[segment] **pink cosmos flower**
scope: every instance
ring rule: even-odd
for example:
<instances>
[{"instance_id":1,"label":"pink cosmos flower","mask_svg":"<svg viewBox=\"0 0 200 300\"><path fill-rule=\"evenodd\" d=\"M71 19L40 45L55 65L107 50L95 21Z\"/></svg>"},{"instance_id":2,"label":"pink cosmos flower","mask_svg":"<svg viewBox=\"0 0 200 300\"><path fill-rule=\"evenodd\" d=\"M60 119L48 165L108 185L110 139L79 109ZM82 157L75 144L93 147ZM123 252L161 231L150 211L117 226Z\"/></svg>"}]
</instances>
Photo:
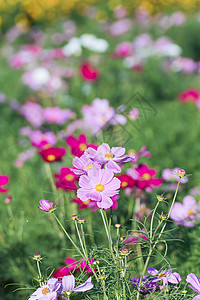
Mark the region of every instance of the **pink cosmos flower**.
<instances>
[{"instance_id":1,"label":"pink cosmos flower","mask_svg":"<svg viewBox=\"0 0 200 300\"><path fill-rule=\"evenodd\" d=\"M121 184L120 188L122 189L129 188L133 188L135 186L135 182L133 178L130 176L126 174L122 174L118 176L115 176L120 180Z\"/></svg>"},{"instance_id":2,"label":"pink cosmos flower","mask_svg":"<svg viewBox=\"0 0 200 300\"><path fill-rule=\"evenodd\" d=\"M174 223L178 225L182 225L190 228L195 227L195 223L194 222L195 220L200 218L200 206L196 201L193 196L188 195L183 198L183 203L175 202L170 215L171 219L173 219Z\"/></svg>"},{"instance_id":3,"label":"pink cosmos flower","mask_svg":"<svg viewBox=\"0 0 200 300\"><path fill-rule=\"evenodd\" d=\"M120 180L116 178L114 178L114 174L111 170L105 169L100 169L92 168L88 170L88 175L82 175L79 180L79 184L81 188L77 190L77 197L81 199L82 201L86 201L89 199L96 201L98 207L103 209L110 208L113 204L113 202L111 198L119 193L118 189L120 188Z\"/></svg>"},{"instance_id":4,"label":"pink cosmos flower","mask_svg":"<svg viewBox=\"0 0 200 300\"><path fill-rule=\"evenodd\" d=\"M43 108L37 103L30 102L26 102L20 109L20 113L24 116L24 118L34 126L36 127L40 127L43 123L44 122L43 113Z\"/></svg>"},{"instance_id":5,"label":"pink cosmos flower","mask_svg":"<svg viewBox=\"0 0 200 300\"><path fill-rule=\"evenodd\" d=\"M179 169L179 168L170 169L166 168L168 169L164 169L162 173L162 177L165 181L172 182L178 182L180 178L177 174L177 173ZM180 183L184 184L185 183L188 181L188 178L186 177L182 178L181 177Z\"/></svg>"},{"instance_id":6,"label":"pink cosmos flower","mask_svg":"<svg viewBox=\"0 0 200 300\"><path fill-rule=\"evenodd\" d=\"M132 21L130 19L126 18L119 20L111 24L109 28L110 34L113 36L118 36L123 34L131 29L132 25Z\"/></svg>"},{"instance_id":7,"label":"pink cosmos flower","mask_svg":"<svg viewBox=\"0 0 200 300\"><path fill-rule=\"evenodd\" d=\"M49 147L45 149L41 149L39 152L39 153L44 161L50 163L57 161L63 160L62 159L66 152L66 149L62 147Z\"/></svg>"},{"instance_id":8,"label":"pink cosmos flower","mask_svg":"<svg viewBox=\"0 0 200 300\"><path fill-rule=\"evenodd\" d=\"M75 182L76 181L78 180L78 177L70 168L64 167L60 169L60 174L54 174L54 177L60 179L55 183L57 188L60 188L64 190L77 190L77 186Z\"/></svg>"},{"instance_id":9,"label":"pink cosmos flower","mask_svg":"<svg viewBox=\"0 0 200 300\"><path fill-rule=\"evenodd\" d=\"M49 123L55 123L60 125L65 123L74 116L74 114L71 110L67 109L61 109L58 107L48 107L43 110L43 116L45 121Z\"/></svg>"},{"instance_id":10,"label":"pink cosmos flower","mask_svg":"<svg viewBox=\"0 0 200 300\"><path fill-rule=\"evenodd\" d=\"M47 200L42 199L39 201L40 205L41 206L37 207L43 211L47 212L52 211L54 207L53 203Z\"/></svg>"},{"instance_id":11,"label":"pink cosmos flower","mask_svg":"<svg viewBox=\"0 0 200 300\"><path fill-rule=\"evenodd\" d=\"M9 176L5 175L0 175L0 193L6 193L9 189L1 187L8 184L9 180Z\"/></svg>"},{"instance_id":12,"label":"pink cosmos flower","mask_svg":"<svg viewBox=\"0 0 200 300\"><path fill-rule=\"evenodd\" d=\"M189 284L188 287L195 291L195 292L199 294L199 295L196 296L192 299L195 300L200 300L200 280L194 273L190 273L190 275L189 273L186 280Z\"/></svg>"},{"instance_id":13,"label":"pink cosmos flower","mask_svg":"<svg viewBox=\"0 0 200 300\"><path fill-rule=\"evenodd\" d=\"M179 95L179 101L183 103L190 102L194 102L194 103L198 101L200 97L200 94L198 90L196 89L189 89L182 91Z\"/></svg>"},{"instance_id":14,"label":"pink cosmos flower","mask_svg":"<svg viewBox=\"0 0 200 300\"><path fill-rule=\"evenodd\" d=\"M56 300L60 290L61 290L61 283L55 278L50 278L47 282L47 284L45 285L43 285L39 288L30 296L29 300Z\"/></svg>"},{"instance_id":15,"label":"pink cosmos flower","mask_svg":"<svg viewBox=\"0 0 200 300\"><path fill-rule=\"evenodd\" d=\"M42 148L47 144L52 146L56 144L57 140L57 139L53 132L44 132L44 133L39 130L35 130L37 131L31 131L30 135L29 135L31 143L34 147Z\"/></svg>"},{"instance_id":16,"label":"pink cosmos flower","mask_svg":"<svg viewBox=\"0 0 200 300\"><path fill-rule=\"evenodd\" d=\"M176 272L172 273L171 267L170 269L166 271L162 270L159 271L154 268L149 268L151 267L147 268L147 272L151 275L154 276L154 282L161 281L162 281L162 286L160 286L160 289L163 289L167 284L168 283L177 284L182 280L179 273Z\"/></svg>"},{"instance_id":17,"label":"pink cosmos flower","mask_svg":"<svg viewBox=\"0 0 200 300\"><path fill-rule=\"evenodd\" d=\"M131 111L129 113L129 118L132 120L137 120L139 117L139 110L136 108L135 108L131 109Z\"/></svg>"},{"instance_id":18,"label":"pink cosmos flower","mask_svg":"<svg viewBox=\"0 0 200 300\"><path fill-rule=\"evenodd\" d=\"M89 144L87 141L87 137L83 134L82 134L77 137L79 138L75 138L74 136L68 136L66 140L67 145L71 148L71 153L75 156L81 157L83 155L86 148L90 147L96 150L98 147L98 146L93 144Z\"/></svg>"},{"instance_id":19,"label":"pink cosmos flower","mask_svg":"<svg viewBox=\"0 0 200 300\"><path fill-rule=\"evenodd\" d=\"M134 159L134 163L136 163L139 158L142 157L149 157L151 156L151 152L147 150L147 146L143 146L139 151L139 152L134 153L135 158Z\"/></svg>"},{"instance_id":20,"label":"pink cosmos flower","mask_svg":"<svg viewBox=\"0 0 200 300\"><path fill-rule=\"evenodd\" d=\"M132 156L124 155L125 151L125 148L119 147L114 147L110 148L110 147L107 143L103 143L103 144L99 146L97 150L95 150L91 148L86 149L85 154L90 158L95 161L100 163L105 166L106 169L110 169L111 170L115 173L119 173L122 171L121 167L115 162L122 163L123 163L131 161L135 158Z\"/></svg>"},{"instance_id":21,"label":"pink cosmos flower","mask_svg":"<svg viewBox=\"0 0 200 300\"><path fill-rule=\"evenodd\" d=\"M133 48L131 43L129 42L123 42L119 44L118 44L114 53L117 56L123 58L131 55L132 53Z\"/></svg>"},{"instance_id":22,"label":"pink cosmos flower","mask_svg":"<svg viewBox=\"0 0 200 300\"><path fill-rule=\"evenodd\" d=\"M69 299L69 296L73 293L84 292L89 290L93 288L93 284L91 282L91 277L84 283L75 288L75 279L73 275L67 275L69 276L64 276L62 280L62 295L65 299Z\"/></svg>"},{"instance_id":23,"label":"pink cosmos flower","mask_svg":"<svg viewBox=\"0 0 200 300\"><path fill-rule=\"evenodd\" d=\"M87 174L88 170L93 167L100 167L100 163L98 166L98 163L95 162L86 155L85 154L80 157L75 157L73 160L73 164L74 168L72 170L76 175L80 175Z\"/></svg>"},{"instance_id":24,"label":"pink cosmos flower","mask_svg":"<svg viewBox=\"0 0 200 300\"><path fill-rule=\"evenodd\" d=\"M93 200L88 199L87 201L82 201L82 200L78 198L76 198L72 199L73 202L77 204L78 204L78 209L81 210L89 208L91 208L91 211L94 212L97 210L98 210L99 207L97 206L97 202ZM119 197L117 194L116 196L112 197L113 205L111 206L112 208L112 210L117 210L118 206L117 199L118 201ZM105 210L107 210L106 208Z\"/></svg>"},{"instance_id":25,"label":"pink cosmos flower","mask_svg":"<svg viewBox=\"0 0 200 300\"><path fill-rule=\"evenodd\" d=\"M97 80L100 74L99 70L94 67L89 63L85 62L87 63L83 63L80 68L81 75L83 79L87 81L92 82Z\"/></svg>"}]
</instances>

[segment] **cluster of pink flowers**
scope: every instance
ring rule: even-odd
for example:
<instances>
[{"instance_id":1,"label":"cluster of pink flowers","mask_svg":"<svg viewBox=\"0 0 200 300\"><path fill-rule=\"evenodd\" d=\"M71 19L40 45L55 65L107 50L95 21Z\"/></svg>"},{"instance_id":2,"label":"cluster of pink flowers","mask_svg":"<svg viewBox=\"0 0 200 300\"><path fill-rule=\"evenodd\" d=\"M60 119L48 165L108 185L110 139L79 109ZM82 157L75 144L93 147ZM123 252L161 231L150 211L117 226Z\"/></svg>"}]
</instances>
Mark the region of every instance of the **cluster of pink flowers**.
<instances>
[{"instance_id":1,"label":"cluster of pink flowers","mask_svg":"<svg viewBox=\"0 0 200 300\"><path fill-rule=\"evenodd\" d=\"M197 89L193 88L192 89L188 89L183 91L179 94L179 101L182 103L192 103L196 104L198 110L200 111L200 93Z\"/></svg>"},{"instance_id":2,"label":"cluster of pink flowers","mask_svg":"<svg viewBox=\"0 0 200 300\"><path fill-rule=\"evenodd\" d=\"M64 124L75 116L73 112L71 110L67 109L62 109L58 107L49 107L43 108L37 103L30 102L26 102L20 109L20 112L28 122L32 125L36 127L40 127L43 123L54 123L60 125Z\"/></svg>"},{"instance_id":3,"label":"cluster of pink flowers","mask_svg":"<svg viewBox=\"0 0 200 300\"><path fill-rule=\"evenodd\" d=\"M74 167L73 170L76 173L83 174L80 176L79 183L80 187L77 191L77 197L84 201L88 201L88 199L95 201L99 208L107 209L111 207L113 203L112 197L118 194L120 186L120 181L118 178L114 177L114 173L121 173L121 166L117 163L122 163L134 160L133 156L124 155L125 151L125 148L119 147L114 147L110 148L108 144L104 143L96 150L92 148L85 149L84 157L81 156L80 158L76 157L73 162Z\"/></svg>"}]
</instances>

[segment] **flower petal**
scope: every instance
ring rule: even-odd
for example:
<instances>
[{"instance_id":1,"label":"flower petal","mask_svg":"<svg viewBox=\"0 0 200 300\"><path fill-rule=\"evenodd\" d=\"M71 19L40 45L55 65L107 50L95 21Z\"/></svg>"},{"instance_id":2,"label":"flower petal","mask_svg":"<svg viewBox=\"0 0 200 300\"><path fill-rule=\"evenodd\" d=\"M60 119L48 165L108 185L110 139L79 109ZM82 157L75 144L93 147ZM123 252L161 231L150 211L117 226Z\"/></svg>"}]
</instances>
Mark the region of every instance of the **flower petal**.
<instances>
[{"instance_id":1,"label":"flower petal","mask_svg":"<svg viewBox=\"0 0 200 300\"><path fill-rule=\"evenodd\" d=\"M80 285L74 289L74 293L87 291L93 288L93 284L91 282L91 277L89 277L87 281L84 283Z\"/></svg>"},{"instance_id":2,"label":"flower petal","mask_svg":"<svg viewBox=\"0 0 200 300\"><path fill-rule=\"evenodd\" d=\"M113 204L113 203L112 199L104 194L102 194L102 200L101 202L97 202L98 207L103 209L107 209L111 207Z\"/></svg>"},{"instance_id":3,"label":"flower petal","mask_svg":"<svg viewBox=\"0 0 200 300\"><path fill-rule=\"evenodd\" d=\"M74 289L75 283L75 279L73 275L67 275L69 276L64 276L62 280L62 283L63 291L73 291Z\"/></svg>"},{"instance_id":4,"label":"flower petal","mask_svg":"<svg viewBox=\"0 0 200 300\"><path fill-rule=\"evenodd\" d=\"M125 148L121 147L112 147L111 149L111 153L116 157L120 157L120 156L124 155L125 151Z\"/></svg>"},{"instance_id":5,"label":"flower petal","mask_svg":"<svg viewBox=\"0 0 200 300\"><path fill-rule=\"evenodd\" d=\"M122 171L121 167L116 163L114 161L110 160L109 160L106 165L105 168L108 169L112 170L114 173L121 173Z\"/></svg>"}]
</instances>

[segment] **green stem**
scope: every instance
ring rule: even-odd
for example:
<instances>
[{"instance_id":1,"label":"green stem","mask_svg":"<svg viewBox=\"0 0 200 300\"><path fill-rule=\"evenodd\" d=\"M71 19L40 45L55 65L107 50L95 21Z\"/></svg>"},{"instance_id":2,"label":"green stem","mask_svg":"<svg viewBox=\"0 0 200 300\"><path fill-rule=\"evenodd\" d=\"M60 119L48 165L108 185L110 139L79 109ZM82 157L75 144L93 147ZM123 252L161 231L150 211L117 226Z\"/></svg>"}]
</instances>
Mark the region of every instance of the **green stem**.
<instances>
[{"instance_id":1,"label":"green stem","mask_svg":"<svg viewBox=\"0 0 200 300\"><path fill-rule=\"evenodd\" d=\"M37 263L37 267L39 275L39 279L42 279L42 276L39 263L40 263L38 259L36 262ZM40 283L41 285L41 280Z\"/></svg>"},{"instance_id":2,"label":"green stem","mask_svg":"<svg viewBox=\"0 0 200 300\"><path fill-rule=\"evenodd\" d=\"M75 221L75 225L77 233L81 246L82 249L85 257L86 259L87 257L83 244L80 234L77 223L76 219Z\"/></svg>"},{"instance_id":3,"label":"green stem","mask_svg":"<svg viewBox=\"0 0 200 300\"><path fill-rule=\"evenodd\" d=\"M74 242L69 235L60 221L57 217L53 211L53 214L56 220L60 226L67 237L79 253L81 256L82 257L84 258L86 256L83 254L82 253Z\"/></svg>"},{"instance_id":4,"label":"green stem","mask_svg":"<svg viewBox=\"0 0 200 300\"><path fill-rule=\"evenodd\" d=\"M158 201L153 211L151 219L150 230L150 241L152 242L153 228L153 224L155 213L158 207L159 203L159 201Z\"/></svg>"},{"instance_id":5,"label":"green stem","mask_svg":"<svg viewBox=\"0 0 200 300\"><path fill-rule=\"evenodd\" d=\"M109 233L108 224L106 213L100 209L100 211L103 221L105 229L107 236L110 249L111 253L113 257L114 260L115 258L112 247L112 241Z\"/></svg>"}]
</instances>

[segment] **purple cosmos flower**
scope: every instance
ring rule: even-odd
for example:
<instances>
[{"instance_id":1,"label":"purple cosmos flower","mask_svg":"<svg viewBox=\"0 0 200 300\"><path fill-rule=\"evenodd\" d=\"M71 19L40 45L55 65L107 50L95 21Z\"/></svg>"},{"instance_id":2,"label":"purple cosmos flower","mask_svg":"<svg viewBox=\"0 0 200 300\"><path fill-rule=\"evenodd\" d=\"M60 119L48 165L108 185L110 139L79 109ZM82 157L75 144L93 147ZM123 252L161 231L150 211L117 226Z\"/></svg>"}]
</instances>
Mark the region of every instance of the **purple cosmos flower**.
<instances>
[{"instance_id":1,"label":"purple cosmos flower","mask_svg":"<svg viewBox=\"0 0 200 300\"><path fill-rule=\"evenodd\" d=\"M88 156L84 154L80 157L78 157L76 156L73 160L73 166L76 167L71 170L77 175L81 175L86 173L87 175L88 170L93 167L98 167L98 163L94 162L92 159L88 158Z\"/></svg>"},{"instance_id":2,"label":"purple cosmos flower","mask_svg":"<svg viewBox=\"0 0 200 300\"><path fill-rule=\"evenodd\" d=\"M90 158L100 163L105 166L106 169L110 169L111 170L115 173L119 173L123 170L121 168L116 162L122 163L131 161L135 158L132 156L124 155L125 151L125 148L119 147L112 147L110 150L110 146L106 143L103 143L103 144L99 146L97 150L95 150L91 148L89 148L85 150L85 154Z\"/></svg>"},{"instance_id":3,"label":"purple cosmos flower","mask_svg":"<svg viewBox=\"0 0 200 300\"><path fill-rule=\"evenodd\" d=\"M58 107L46 107L43 112L44 120L49 123L63 124L73 117L74 115L74 114L71 110L67 109L61 109Z\"/></svg>"},{"instance_id":4,"label":"purple cosmos flower","mask_svg":"<svg viewBox=\"0 0 200 300\"><path fill-rule=\"evenodd\" d=\"M41 206L37 207L43 211L47 212L52 211L54 207L53 203L47 200L42 199L39 201L40 205Z\"/></svg>"},{"instance_id":5,"label":"purple cosmos flower","mask_svg":"<svg viewBox=\"0 0 200 300\"><path fill-rule=\"evenodd\" d=\"M189 196L185 196L183 200L183 203L175 202L170 215L171 219L173 219L175 224L180 225L191 228L196 226L195 225L194 220L200 218L200 212L199 214L200 208L200 206L196 201L193 196L187 195Z\"/></svg>"},{"instance_id":6,"label":"purple cosmos flower","mask_svg":"<svg viewBox=\"0 0 200 300\"><path fill-rule=\"evenodd\" d=\"M61 283L57 280L59 279L54 278L50 278L47 282L47 284L42 286L35 291L30 297L29 300L56 300L61 288Z\"/></svg>"},{"instance_id":7,"label":"purple cosmos flower","mask_svg":"<svg viewBox=\"0 0 200 300\"><path fill-rule=\"evenodd\" d=\"M40 127L43 123L44 122L43 115L43 108L37 103L29 102L27 102L21 107L20 112L28 122L30 122L33 126L38 127Z\"/></svg>"},{"instance_id":8,"label":"purple cosmos flower","mask_svg":"<svg viewBox=\"0 0 200 300\"><path fill-rule=\"evenodd\" d=\"M31 143L34 147L36 147L40 148L48 144L52 146L56 144L57 139L53 132L46 132L44 133L39 130L34 130L36 131L31 131L30 135L29 135Z\"/></svg>"},{"instance_id":9,"label":"purple cosmos flower","mask_svg":"<svg viewBox=\"0 0 200 300\"><path fill-rule=\"evenodd\" d=\"M200 280L194 273L190 273L190 275L189 273L186 280L190 285L187 286L189 287L199 294L199 295L196 296L192 299L195 300L200 300Z\"/></svg>"},{"instance_id":10,"label":"purple cosmos flower","mask_svg":"<svg viewBox=\"0 0 200 300\"><path fill-rule=\"evenodd\" d=\"M142 280L142 282L140 290L141 293L146 294L152 293L154 291L158 289L157 282L155 282L152 278L148 276L144 276ZM134 289L138 290L140 280L140 276L139 278L135 279L137 278L131 278L130 280L132 283Z\"/></svg>"},{"instance_id":11,"label":"purple cosmos flower","mask_svg":"<svg viewBox=\"0 0 200 300\"><path fill-rule=\"evenodd\" d=\"M81 188L77 190L77 197L81 199L82 201L86 201L89 199L93 200L97 202L97 207L105 209L110 208L113 204L113 202L111 198L112 197L119 193L118 189L120 188L120 180L116 178L112 178L114 177L114 173L110 170L106 169L90 168L88 171L88 175L82 175L79 180L79 184Z\"/></svg>"},{"instance_id":12,"label":"purple cosmos flower","mask_svg":"<svg viewBox=\"0 0 200 300\"><path fill-rule=\"evenodd\" d=\"M161 284L160 289L162 289L169 283L174 284L178 284L181 280L180 274L176 272L172 273L172 270L170 269L166 271L161 269L160 271L159 271L154 268L147 268L147 272L151 275L154 276L154 282L162 281L162 286Z\"/></svg>"},{"instance_id":13,"label":"purple cosmos flower","mask_svg":"<svg viewBox=\"0 0 200 300\"><path fill-rule=\"evenodd\" d=\"M62 280L62 295L68 299L69 296L73 293L75 293L87 291L93 288L93 284L91 282L91 277L89 277L87 281L84 283L75 288L75 279L73 275L67 275L69 276L64 276Z\"/></svg>"}]
</instances>

